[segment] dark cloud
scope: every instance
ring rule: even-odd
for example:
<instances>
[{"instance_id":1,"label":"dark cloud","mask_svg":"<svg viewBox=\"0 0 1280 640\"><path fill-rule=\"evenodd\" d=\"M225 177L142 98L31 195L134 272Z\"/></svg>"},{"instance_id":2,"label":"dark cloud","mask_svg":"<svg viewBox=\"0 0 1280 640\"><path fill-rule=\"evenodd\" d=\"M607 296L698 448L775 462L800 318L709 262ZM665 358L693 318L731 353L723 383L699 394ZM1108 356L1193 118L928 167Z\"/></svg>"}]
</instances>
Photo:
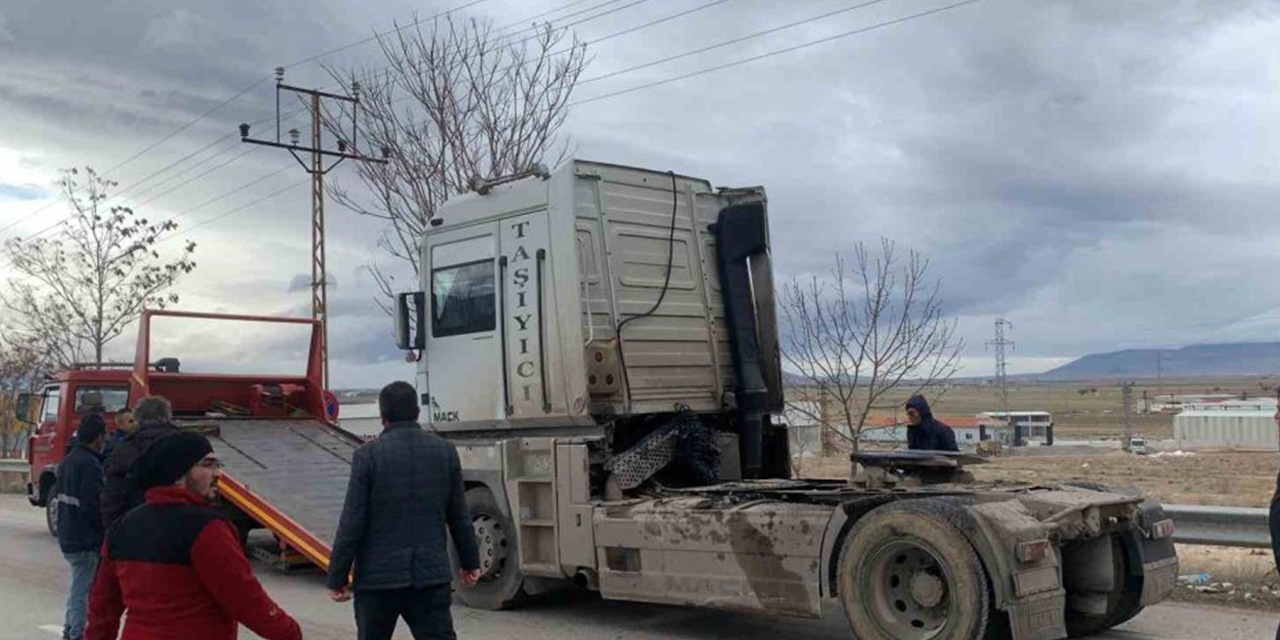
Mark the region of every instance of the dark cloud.
<instances>
[{"instance_id":1,"label":"dark cloud","mask_svg":"<svg viewBox=\"0 0 1280 640\"><path fill-rule=\"evenodd\" d=\"M1280 100L1279 4L1258 0L1052 0L1034 3L992 1L706 75L575 108L565 128L581 157L705 176L720 186L766 185L779 281L825 272L834 255L883 236L926 255L966 339L970 375L991 370L983 347L995 316L1013 318L1019 358L1038 363L1097 350L1241 339L1273 339L1280 330L1280 287L1266 276L1280 268L1280 233L1270 229L1280 176L1273 160ZM109 165L217 104L275 66L363 36L371 30L434 8L402 0L380 3L235 0L222 3L114 0L79 7L72 21L61 3L25 3L0 10L0 120L6 123L5 146L49 173L61 165ZM179 219L199 244L200 269L181 287L186 301L209 309L309 315L309 265L310 204L305 186L223 219L218 215L304 177L297 167ZM380 222L328 207L329 263L344 285L330 290L334 356L362 375L404 371L364 265L379 259ZM838 0L793 3L743 0L594 46L590 77L846 6ZM582 86L578 98L597 96L894 18L933 6L923 0L898 0L674 62ZM124 185L273 110L268 82L116 175ZM175 215L293 161L264 149L147 206L148 215ZM676 10L650 2L579 28L587 41ZM502 24L555 6L494 0L474 9ZM325 84L325 73L313 64L288 71L299 84ZM372 61L373 49L363 47L328 60L339 65ZM332 178L354 185L341 168Z\"/></svg>"}]
</instances>

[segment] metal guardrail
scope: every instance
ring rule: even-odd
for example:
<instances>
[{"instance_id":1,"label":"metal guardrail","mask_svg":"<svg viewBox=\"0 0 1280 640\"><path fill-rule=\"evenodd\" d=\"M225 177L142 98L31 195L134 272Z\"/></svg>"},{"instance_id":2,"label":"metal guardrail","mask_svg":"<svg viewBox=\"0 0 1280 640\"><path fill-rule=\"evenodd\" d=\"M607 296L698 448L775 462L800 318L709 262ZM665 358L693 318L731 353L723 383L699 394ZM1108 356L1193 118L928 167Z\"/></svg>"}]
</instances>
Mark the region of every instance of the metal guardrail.
<instances>
[{"instance_id":1,"label":"metal guardrail","mask_svg":"<svg viewBox=\"0 0 1280 640\"><path fill-rule=\"evenodd\" d=\"M0 459L0 472L20 472L25 473L28 471L29 465L28 461L19 459Z\"/></svg>"},{"instance_id":2,"label":"metal guardrail","mask_svg":"<svg viewBox=\"0 0 1280 640\"><path fill-rule=\"evenodd\" d=\"M1162 509L1174 520L1175 528L1174 540L1178 543L1257 548L1271 548L1271 539L1268 524L1268 509L1165 504Z\"/></svg>"}]
</instances>

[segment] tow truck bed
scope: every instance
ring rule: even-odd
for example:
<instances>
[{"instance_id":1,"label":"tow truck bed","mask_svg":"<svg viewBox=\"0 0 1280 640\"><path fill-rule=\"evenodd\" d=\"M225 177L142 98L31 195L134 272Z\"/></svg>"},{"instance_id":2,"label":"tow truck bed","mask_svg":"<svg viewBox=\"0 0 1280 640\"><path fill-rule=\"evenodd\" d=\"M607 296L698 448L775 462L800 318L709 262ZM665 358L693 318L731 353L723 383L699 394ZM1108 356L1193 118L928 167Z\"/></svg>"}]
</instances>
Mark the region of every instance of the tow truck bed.
<instances>
[{"instance_id":1,"label":"tow truck bed","mask_svg":"<svg viewBox=\"0 0 1280 640\"><path fill-rule=\"evenodd\" d=\"M333 539L337 529L348 482L353 454L361 442L357 438L314 419L205 419L183 425L207 434L224 466L224 475L220 483L222 497L283 538L290 546L322 567L327 567Z\"/></svg>"}]
</instances>

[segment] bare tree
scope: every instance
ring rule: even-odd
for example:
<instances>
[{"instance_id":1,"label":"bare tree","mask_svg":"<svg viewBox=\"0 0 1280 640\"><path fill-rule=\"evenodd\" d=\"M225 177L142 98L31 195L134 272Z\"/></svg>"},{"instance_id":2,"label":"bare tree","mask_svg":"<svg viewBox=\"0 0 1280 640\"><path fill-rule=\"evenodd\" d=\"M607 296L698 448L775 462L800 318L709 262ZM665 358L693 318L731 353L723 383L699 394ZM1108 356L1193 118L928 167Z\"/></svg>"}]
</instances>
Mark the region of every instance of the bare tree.
<instances>
[{"instance_id":1,"label":"bare tree","mask_svg":"<svg viewBox=\"0 0 1280 640\"><path fill-rule=\"evenodd\" d=\"M567 156L567 145L557 145L558 133L569 112L569 99L587 62L585 47L562 30L543 24L531 35L499 35L489 23L470 19L460 22L444 18L421 22L378 39L387 67L378 69L327 69L348 93L360 94L359 135L372 148L388 151L388 164L360 163L357 175L368 191L354 193L336 182L328 189L335 201L351 210L390 223L379 243L393 262L373 261L367 266L387 299L394 293L395 264L411 266L415 277L420 267L417 250L421 236L443 201L468 190L471 180L516 174L546 162L556 148L551 165ZM341 140L353 133L343 130L344 112L325 112L325 127Z\"/></svg>"},{"instance_id":2,"label":"bare tree","mask_svg":"<svg viewBox=\"0 0 1280 640\"><path fill-rule=\"evenodd\" d=\"M16 411L16 403L19 394L34 390L44 372L48 370L48 363L39 341L33 336L6 328L0 328L0 458L13 457L20 452L30 433L31 425L19 420Z\"/></svg>"},{"instance_id":3,"label":"bare tree","mask_svg":"<svg viewBox=\"0 0 1280 640\"><path fill-rule=\"evenodd\" d=\"M882 239L876 252L859 242L851 260L838 255L828 278L811 277L807 281L793 280L784 286L780 302L786 326L783 354L787 366L802 379L789 391L788 408L808 418L856 452L873 409L882 408L892 393L910 388L913 392L948 381L956 372L963 343L956 335L956 321L945 317L939 295L940 282L927 280L928 260L912 250L903 255L892 240Z\"/></svg>"},{"instance_id":4,"label":"bare tree","mask_svg":"<svg viewBox=\"0 0 1280 640\"><path fill-rule=\"evenodd\" d=\"M106 200L116 183L99 175L91 168L65 170L57 184L72 213L53 238L11 239L5 244L19 277L10 281L8 291L0 297L0 303L16 315L13 322L39 339L51 360L61 366L84 361L101 364L105 347L139 317L144 307L161 308L178 301L178 295L169 290L182 276L194 270L194 242L187 242L175 258L162 257L156 247L162 234L174 231L178 225L171 220L154 224L125 206L106 207Z\"/></svg>"}]
</instances>

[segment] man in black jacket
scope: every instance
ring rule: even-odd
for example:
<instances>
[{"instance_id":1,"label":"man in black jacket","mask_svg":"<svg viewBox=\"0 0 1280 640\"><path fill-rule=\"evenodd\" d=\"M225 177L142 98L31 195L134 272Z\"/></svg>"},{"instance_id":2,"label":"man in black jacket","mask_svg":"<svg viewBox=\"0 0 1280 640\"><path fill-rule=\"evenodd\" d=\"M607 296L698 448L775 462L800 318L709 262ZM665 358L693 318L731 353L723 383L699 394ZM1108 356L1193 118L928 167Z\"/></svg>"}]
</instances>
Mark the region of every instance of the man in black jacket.
<instances>
[{"instance_id":1,"label":"man in black jacket","mask_svg":"<svg viewBox=\"0 0 1280 640\"><path fill-rule=\"evenodd\" d=\"M121 517L133 507L143 503L142 493L130 487L128 473L133 463L151 443L162 437L179 431L172 423L171 405L166 398L159 396L149 396L140 400L134 409L133 416L137 423L137 428L113 449L105 464L105 481L101 501L102 521L108 529Z\"/></svg>"},{"instance_id":2,"label":"man in black jacket","mask_svg":"<svg viewBox=\"0 0 1280 640\"><path fill-rule=\"evenodd\" d=\"M103 541L103 528L99 510L99 498L103 483L102 451L106 437L106 425L100 413L90 413L82 419L75 435L74 445L59 464L57 472L57 493L55 497L58 540L64 556L71 567L72 577L66 605L63 638L78 639L84 635L89 592L99 561L99 554Z\"/></svg>"},{"instance_id":3,"label":"man in black jacket","mask_svg":"<svg viewBox=\"0 0 1280 640\"><path fill-rule=\"evenodd\" d=\"M458 453L452 444L423 430L416 421L419 414L416 390L407 382L394 382L381 390L378 403L384 430L377 439L360 447L355 453L345 502L333 548L327 581L333 601L345 602L354 588L356 622L360 640L389 640L400 617L404 618L416 640L428 638L455 639L450 611L451 579L446 530L451 535L461 563L459 578L463 586L472 586L479 578L479 560L474 530L466 503ZM349 575L354 564L354 583L349 585Z\"/></svg>"},{"instance_id":4,"label":"man in black jacket","mask_svg":"<svg viewBox=\"0 0 1280 640\"><path fill-rule=\"evenodd\" d=\"M958 448L953 430L947 425L935 419L925 398L918 394L911 397L905 406L908 420L908 450L932 450L958 452Z\"/></svg>"}]
</instances>

